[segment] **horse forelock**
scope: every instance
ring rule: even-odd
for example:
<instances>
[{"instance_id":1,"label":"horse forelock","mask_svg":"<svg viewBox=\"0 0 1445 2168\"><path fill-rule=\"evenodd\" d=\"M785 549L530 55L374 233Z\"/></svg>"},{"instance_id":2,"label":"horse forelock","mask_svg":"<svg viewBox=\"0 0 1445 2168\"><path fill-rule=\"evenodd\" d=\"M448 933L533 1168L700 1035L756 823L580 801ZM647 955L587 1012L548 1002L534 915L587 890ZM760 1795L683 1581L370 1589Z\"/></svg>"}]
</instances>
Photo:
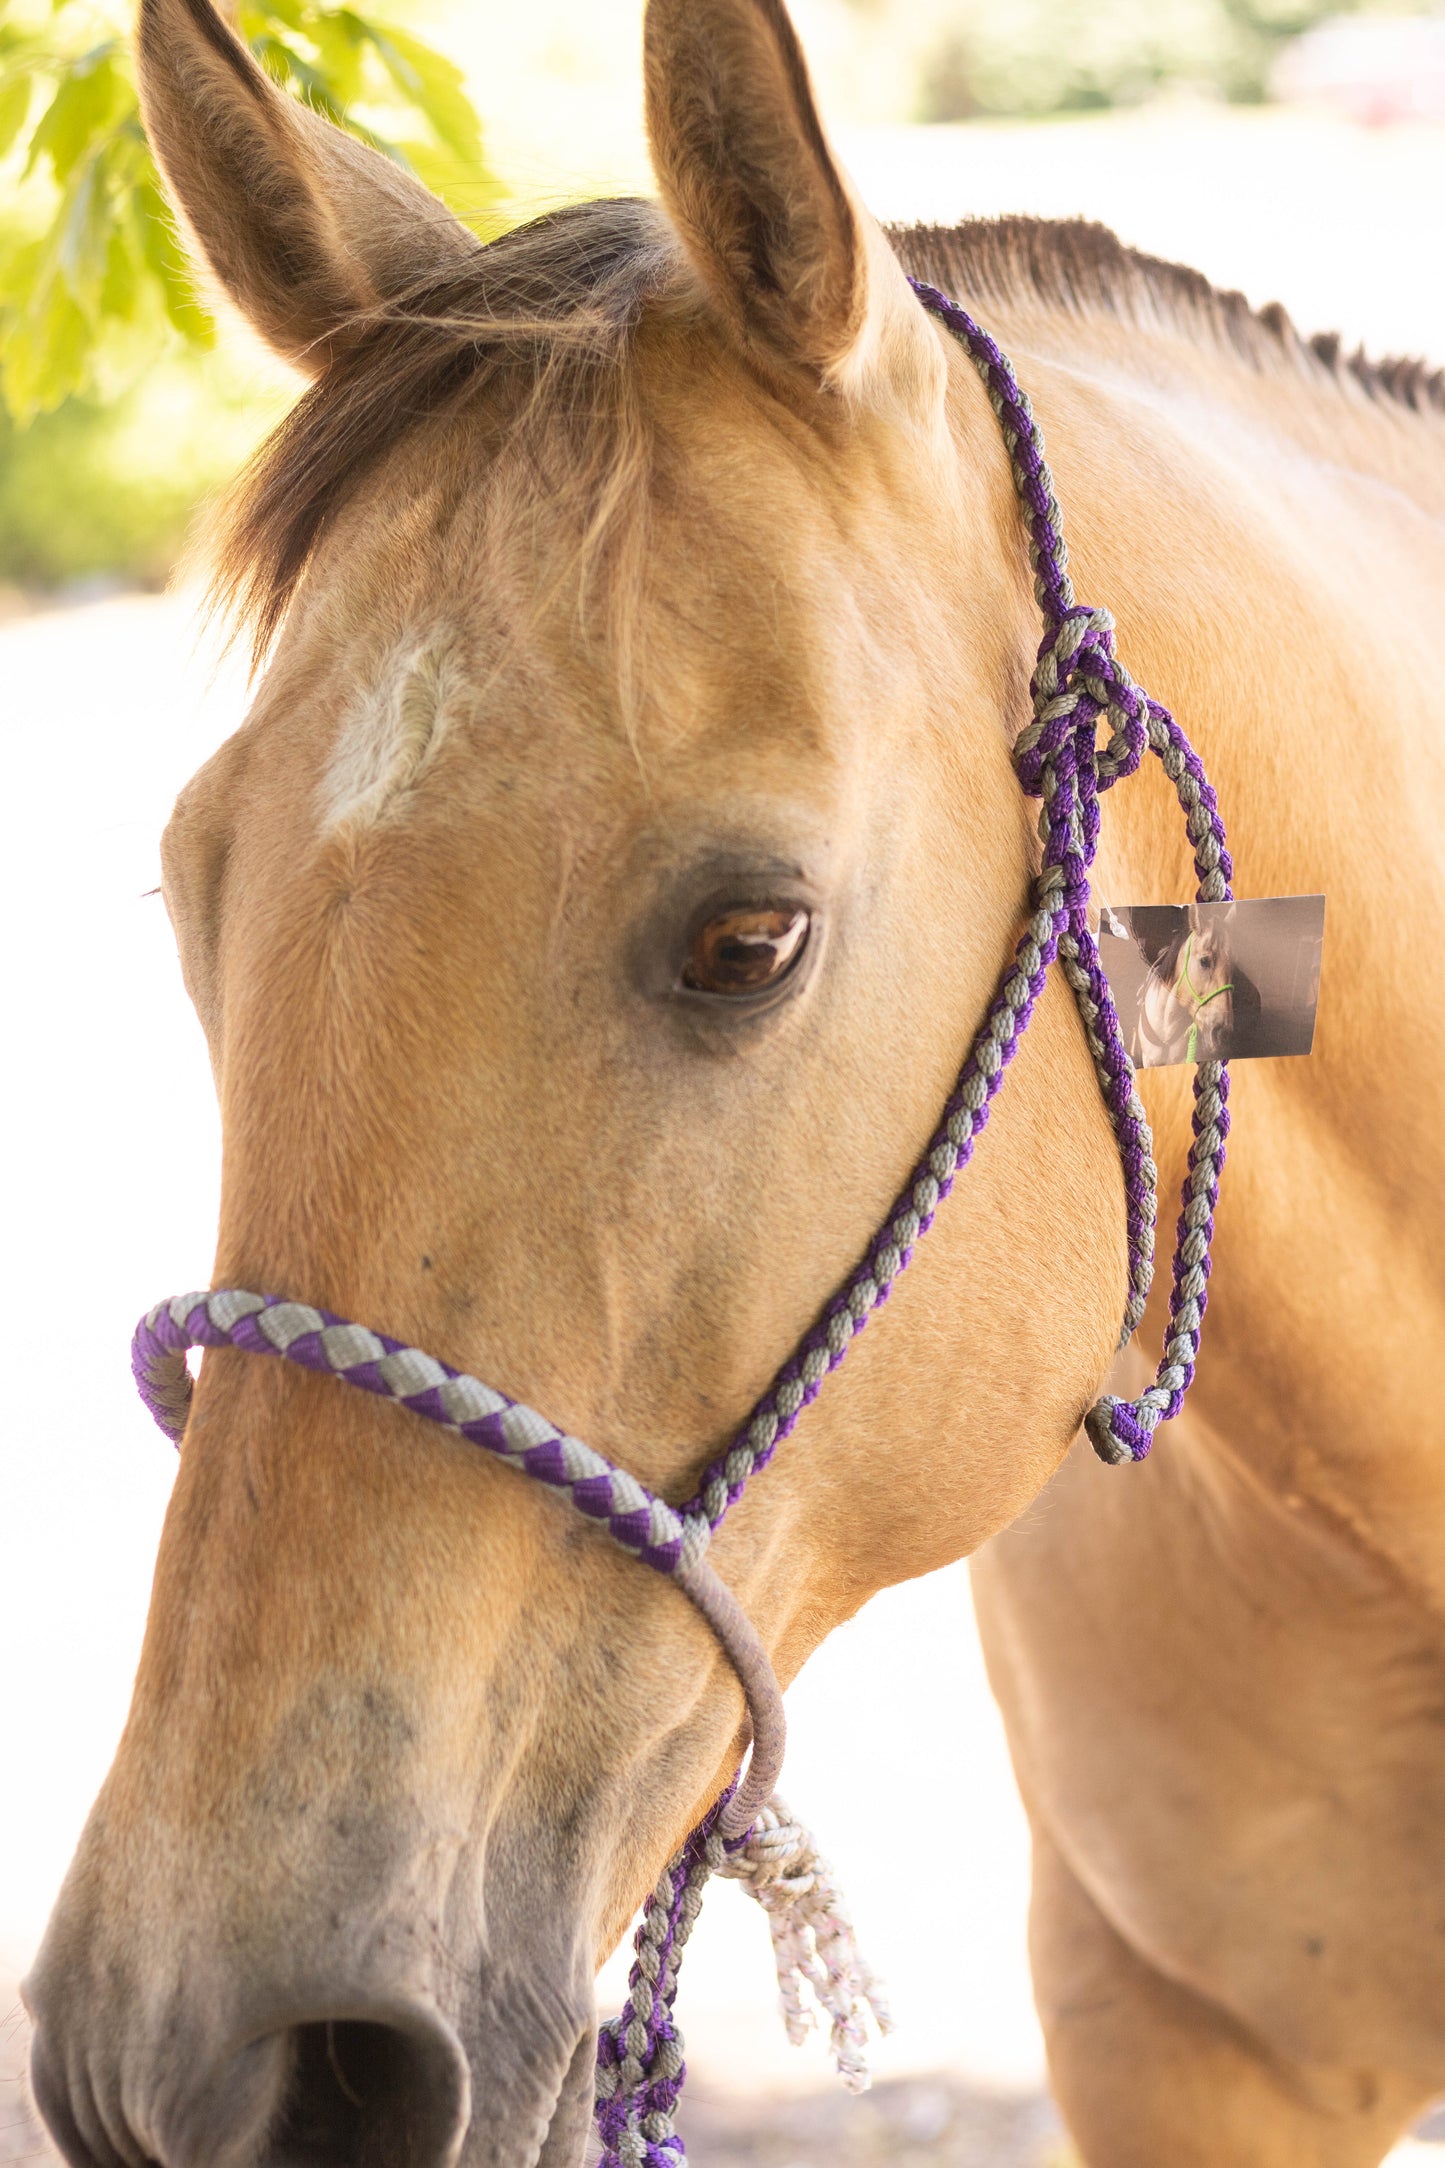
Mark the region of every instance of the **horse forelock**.
<instances>
[{"instance_id":1,"label":"horse forelock","mask_svg":"<svg viewBox=\"0 0 1445 2168\"><path fill-rule=\"evenodd\" d=\"M584 203L543 217L476 251L465 263L386 301L357 321L354 334L256 454L204 539L211 566L211 601L250 642L256 663L264 660L323 538L360 488L407 438L466 413L489 449L501 447L539 475L552 514L571 519L585 563L592 563L624 519L644 462L627 362L647 300L685 287L684 261L670 227L657 207L633 198Z\"/></svg>"}]
</instances>

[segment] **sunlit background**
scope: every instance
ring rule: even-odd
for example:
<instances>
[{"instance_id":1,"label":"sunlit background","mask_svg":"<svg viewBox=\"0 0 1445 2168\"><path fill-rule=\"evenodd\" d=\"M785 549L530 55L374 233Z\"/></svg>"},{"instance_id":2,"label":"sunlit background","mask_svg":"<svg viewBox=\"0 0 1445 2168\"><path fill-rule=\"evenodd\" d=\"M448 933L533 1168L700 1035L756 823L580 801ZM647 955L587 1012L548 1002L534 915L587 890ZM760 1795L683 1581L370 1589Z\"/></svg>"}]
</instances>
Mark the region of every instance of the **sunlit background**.
<instances>
[{"instance_id":1,"label":"sunlit background","mask_svg":"<svg viewBox=\"0 0 1445 2168\"><path fill-rule=\"evenodd\" d=\"M0 711L4 717L6 990L3 1502L0 1506L0 1645L7 1653L0 1788L0 2014L0 2161L43 2157L17 2079L24 2030L13 1995L124 1717L173 1458L132 1397L125 1354L133 1318L161 1294L208 1281L218 1146L203 1048L183 997L156 884L156 839L175 788L244 712L241 676L200 648L189 588L165 591L196 505L231 473L295 391L293 381L226 317L210 332L134 221L117 244L105 222L137 174L124 71L103 9L0 6ZM1133 244L1190 262L1259 303L1282 298L1303 326L1445 361L1445 298L1437 237L1445 193L1445 16L1368 10L1331 18L1308 0L797 0L794 10L843 157L880 215L945 221L1007 209L1102 217ZM821 1653L792 1694L789 1794L827 1838L899 2013L874 2110L814 2106L826 2075L821 2050L788 2051L774 2018L763 1922L734 1888L714 1891L685 1973L681 2012L698 2081L694 2168L878 2161L1020 2168L1060 2162L1024 1965L1027 1842L981 1671L961 1568L883 1597ZM406 71L355 86L368 126L406 152L484 232L581 194L648 187L639 84L640 0L394 0L383 21L456 64L427 81L434 113L392 95ZM310 0L321 43L292 42L292 66L350 63ZM35 149L56 84L73 81L72 107ZM1425 2138L1398 2157L1445 2161Z\"/></svg>"}]
</instances>

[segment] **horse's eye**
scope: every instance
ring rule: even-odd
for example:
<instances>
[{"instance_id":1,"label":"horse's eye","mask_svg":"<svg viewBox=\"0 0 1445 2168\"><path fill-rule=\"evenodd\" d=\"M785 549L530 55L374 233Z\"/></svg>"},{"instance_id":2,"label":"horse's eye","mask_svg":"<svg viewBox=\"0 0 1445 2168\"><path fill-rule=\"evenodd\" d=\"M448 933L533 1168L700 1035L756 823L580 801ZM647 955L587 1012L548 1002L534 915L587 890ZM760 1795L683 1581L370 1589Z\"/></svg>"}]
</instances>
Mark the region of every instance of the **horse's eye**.
<instances>
[{"instance_id":1,"label":"horse's eye","mask_svg":"<svg viewBox=\"0 0 1445 2168\"><path fill-rule=\"evenodd\" d=\"M688 989L718 996L742 997L770 990L780 984L798 964L806 945L811 923L810 914L799 907L734 908L709 920L694 936L681 982Z\"/></svg>"}]
</instances>

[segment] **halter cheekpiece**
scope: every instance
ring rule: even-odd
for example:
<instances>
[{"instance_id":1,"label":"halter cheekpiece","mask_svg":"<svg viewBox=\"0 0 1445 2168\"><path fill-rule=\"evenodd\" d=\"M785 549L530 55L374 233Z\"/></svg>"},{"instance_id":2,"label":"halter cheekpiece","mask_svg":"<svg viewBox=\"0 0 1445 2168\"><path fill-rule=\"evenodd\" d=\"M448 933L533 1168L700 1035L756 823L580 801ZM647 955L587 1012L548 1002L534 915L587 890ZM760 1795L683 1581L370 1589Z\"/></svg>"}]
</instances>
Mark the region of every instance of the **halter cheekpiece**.
<instances>
[{"instance_id":1,"label":"halter cheekpiece","mask_svg":"<svg viewBox=\"0 0 1445 2168\"><path fill-rule=\"evenodd\" d=\"M232 1288L178 1297L153 1309L137 1328L131 1360L140 1393L161 1427L179 1444L190 1404L189 1347L231 1347L282 1358L399 1403L559 1491L639 1562L672 1579L708 1619L742 1680L753 1735L749 1766L670 1861L642 1913L625 2007L598 2035L597 2118L605 2168L686 2168L673 2117L686 2069L672 2013L680 1958L712 1872L740 1878L769 1912L789 2033L806 2030L805 1985L827 2015L844 2083L862 2090L865 2010L888 2025L878 1988L853 1949L849 1923L826 1862L773 1794L785 1744L781 1696L758 1636L706 1559L711 1534L780 1445L890 1290L972 1152L1056 957L1073 992L1122 1159L1126 1204L1128 1287L1119 1346L1141 1322L1153 1272L1157 1182L1149 1130L1088 915L1102 794L1154 752L1175 788L1194 852L1199 902L1229 899L1232 868L1214 793L1183 731L1117 662L1110 615L1075 603L1058 505L1031 406L1002 351L959 305L916 279L915 294L967 349L1002 429L1023 514L1044 632L1032 681L1033 713L1013 748L1022 790L1041 801L1042 861L1031 914L934 1134L880 1231L690 1499L676 1507L532 1409L422 1351L306 1304ZM1102 1396L1084 1422L1096 1453L1111 1464L1143 1459L1158 1425L1177 1414L1195 1371L1210 1268L1209 1247L1228 1130L1228 1066L1211 1060L1195 1067L1193 1138L1177 1230L1168 1330L1155 1380L1136 1401Z\"/></svg>"}]
</instances>

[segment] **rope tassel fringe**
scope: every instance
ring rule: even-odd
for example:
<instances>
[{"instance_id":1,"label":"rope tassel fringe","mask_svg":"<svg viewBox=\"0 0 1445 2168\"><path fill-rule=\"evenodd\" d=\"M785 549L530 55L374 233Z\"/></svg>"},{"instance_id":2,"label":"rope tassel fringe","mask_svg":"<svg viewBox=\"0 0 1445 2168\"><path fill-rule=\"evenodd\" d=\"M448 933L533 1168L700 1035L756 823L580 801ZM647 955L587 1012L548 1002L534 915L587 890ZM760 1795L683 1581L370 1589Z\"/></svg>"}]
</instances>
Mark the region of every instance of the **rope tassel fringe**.
<instances>
[{"instance_id":1,"label":"rope tassel fringe","mask_svg":"<svg viewBox=\"0 0 1445 2168\"><path fill-rule=\"evenodd\" d=\"M599 2028L595 2118L603 2149L598 2168L686 2168L686 2151L674 2119L686 2073L682 2037L672 2018L680 1958L700 1910L705 1883L713 1873L739 1881L768 1914L785 2023L790 2041L799 2045L818 2022L809 1995L829 2024L831 2054L847 2091L861 2094L870 2083L866 2060L868 2014L883 2034L893 2026L880 1986L856 1949L853 1929L839 1886L809 1832L775 1795L742 1839L724 1840L718 1826L727 1793L665 1869L644 1910L635 1939L628 1998L619 2016Z\"/></svg>"},{"instance_id":2,"label":"rope tassel fringe","mask_svg":"<svg viewBox=\"0 0 1445 2168\"><path fill-rule=\"evenodd\" d=\"M799 2046L823 2017L828 2022L831 2058L847 2091L858 2095L869 2088L867 2020L870 2014L881 2035L894 2029L883 1988L858 1950L854 1930L841 1889L810 1831L794 1818L776 1794L737 1849L729 1852L719 1872L740 1882L768 1915L784 2020L789 2041Z\"/></svg>"}]
</instances>

